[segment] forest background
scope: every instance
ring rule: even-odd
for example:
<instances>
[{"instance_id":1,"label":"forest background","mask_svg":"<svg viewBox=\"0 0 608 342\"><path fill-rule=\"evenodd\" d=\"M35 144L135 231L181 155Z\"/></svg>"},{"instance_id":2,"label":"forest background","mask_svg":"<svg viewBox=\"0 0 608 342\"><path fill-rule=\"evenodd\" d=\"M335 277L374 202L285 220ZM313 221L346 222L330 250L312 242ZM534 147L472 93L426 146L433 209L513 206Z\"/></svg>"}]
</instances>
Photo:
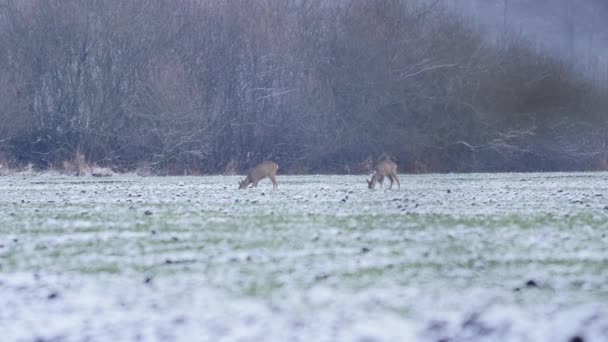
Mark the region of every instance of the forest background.
<instances>
[{"instance_id":1,"label":"forest background","mask_svg":"<svg viewBox=\"0 0 608 342\"><path fill-rule=\"evenodd\" d=\"M103 0L0 0L0 166L10 168L58 169L81 154L86 162L124 172L138 169L160 174L238 173L267 158L279 162L281 173L367 173L376 161L389 156L398 162L401 172L472 172L608 170L608 29L601 19L608 15L608 5L601 1L494 0L490 2L367 0L223 0L125 1ZM546 28L545 33L533 35L530 28Z\"/></svg>"}]
</instances>

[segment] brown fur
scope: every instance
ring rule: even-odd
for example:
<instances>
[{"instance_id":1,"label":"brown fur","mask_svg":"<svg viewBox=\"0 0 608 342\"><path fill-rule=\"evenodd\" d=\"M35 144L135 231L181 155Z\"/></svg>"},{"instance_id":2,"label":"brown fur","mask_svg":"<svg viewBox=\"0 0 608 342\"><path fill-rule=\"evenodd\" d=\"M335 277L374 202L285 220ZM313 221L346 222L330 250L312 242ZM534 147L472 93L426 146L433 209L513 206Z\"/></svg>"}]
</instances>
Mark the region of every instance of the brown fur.
<instances>
[{"instance_id":1,"label":"brown fur","mask_svg":"<svg viewBox=\"0 0 608 342\"><path fill-rule=\"evenodd\" d=\"M267 177L270 179L273 184L273 190L275 190L279 187L276 178L276 173L278 169L278 165L274 162L270 161L265 161L251 169L244 180L239 183L239 189L244 189L248 188L250 184L253 184L253 188L257 187L258 182L263 179Z\"/></svg>"},{"instance_id":2,"label":"brown fur","mask_svg":"<svg viewBox=\"0 0 608 342\"><path fill-rule=\"evenodd\" d=\"M397 175L397 165L393 161L389 160L384 160L376 165L371 180L367 180L369 190L370 189L374 189L376 184L376 183L380 183L381 187L385 177L388 177L390 181L389 189L391 189L395 180L397 183L399 189L401 184Z\"/></svg>"}]
</instances>

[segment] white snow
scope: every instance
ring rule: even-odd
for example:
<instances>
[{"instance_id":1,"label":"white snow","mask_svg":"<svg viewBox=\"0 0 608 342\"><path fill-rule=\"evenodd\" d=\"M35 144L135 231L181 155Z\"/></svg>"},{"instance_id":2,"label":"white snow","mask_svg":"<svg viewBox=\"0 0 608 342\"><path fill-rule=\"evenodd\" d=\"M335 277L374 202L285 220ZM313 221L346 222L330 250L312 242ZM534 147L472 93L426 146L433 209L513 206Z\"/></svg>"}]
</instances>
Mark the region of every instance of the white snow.
<instances>
[{"instance_id":1,"label":"white snow","mask_svg":"<svg viewBox=\"0 0 608 342\"><path fill-rule=\"evenodd\" d=\"M577 335L588 341L608 340L608 174L604 173L579 173L571 174L495 174L401 175L401 190L367 190L363 176L280 176L279 191L273 192L269 181L262 181L256 190L237 191L238 176L154 178L115 175L109 179L60 177L56 175L0 177L0 333L5 341L57 340L66 341L94 340L295 341L472 341L566 341Z\"/></svg>"}]
</instances>

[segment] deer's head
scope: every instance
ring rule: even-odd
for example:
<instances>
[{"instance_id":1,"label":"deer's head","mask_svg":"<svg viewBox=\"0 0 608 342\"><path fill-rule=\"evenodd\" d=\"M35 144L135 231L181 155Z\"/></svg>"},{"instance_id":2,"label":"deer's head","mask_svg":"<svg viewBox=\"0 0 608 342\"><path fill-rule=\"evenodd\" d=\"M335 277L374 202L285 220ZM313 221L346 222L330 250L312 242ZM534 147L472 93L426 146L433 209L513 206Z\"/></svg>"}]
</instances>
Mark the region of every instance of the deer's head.
<instances>
[{"instance_id":1,"label":"deer's head","mask_svg":"<svg viewBox=\"0 0 608 342\"><path fill-rule=\"evenodd\" d=\"M246 189L249 184L249 182L247 182L247 179L245 179L239 182L239 189Z\"/></svg>"}]
</instances>

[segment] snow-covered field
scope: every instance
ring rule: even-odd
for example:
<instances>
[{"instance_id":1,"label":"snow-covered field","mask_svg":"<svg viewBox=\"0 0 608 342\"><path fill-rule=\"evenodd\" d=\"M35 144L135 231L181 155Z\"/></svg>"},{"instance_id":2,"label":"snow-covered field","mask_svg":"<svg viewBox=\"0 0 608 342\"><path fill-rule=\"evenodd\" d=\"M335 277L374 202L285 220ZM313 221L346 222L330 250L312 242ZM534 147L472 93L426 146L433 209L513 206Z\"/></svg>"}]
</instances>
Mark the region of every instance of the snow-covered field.
<instances>
[{"instance_id":1,"label":"snow-covered field","mask_svg":"<svg viewBox=\"0 0 608 342\"><path fill-rule=\"evenodd\" d=\"M255 190L236 191L238 177L219 176L166 178L119 176L104 179L45 176L0 177L0 340L5 341L99 341L150 340L233 341L536 341L608 341L608 173L574 174L401 175L401 190L367 190L363 176L279 176L279 191L273 192L267 179Z\"/></svg>"}]
</instances>

